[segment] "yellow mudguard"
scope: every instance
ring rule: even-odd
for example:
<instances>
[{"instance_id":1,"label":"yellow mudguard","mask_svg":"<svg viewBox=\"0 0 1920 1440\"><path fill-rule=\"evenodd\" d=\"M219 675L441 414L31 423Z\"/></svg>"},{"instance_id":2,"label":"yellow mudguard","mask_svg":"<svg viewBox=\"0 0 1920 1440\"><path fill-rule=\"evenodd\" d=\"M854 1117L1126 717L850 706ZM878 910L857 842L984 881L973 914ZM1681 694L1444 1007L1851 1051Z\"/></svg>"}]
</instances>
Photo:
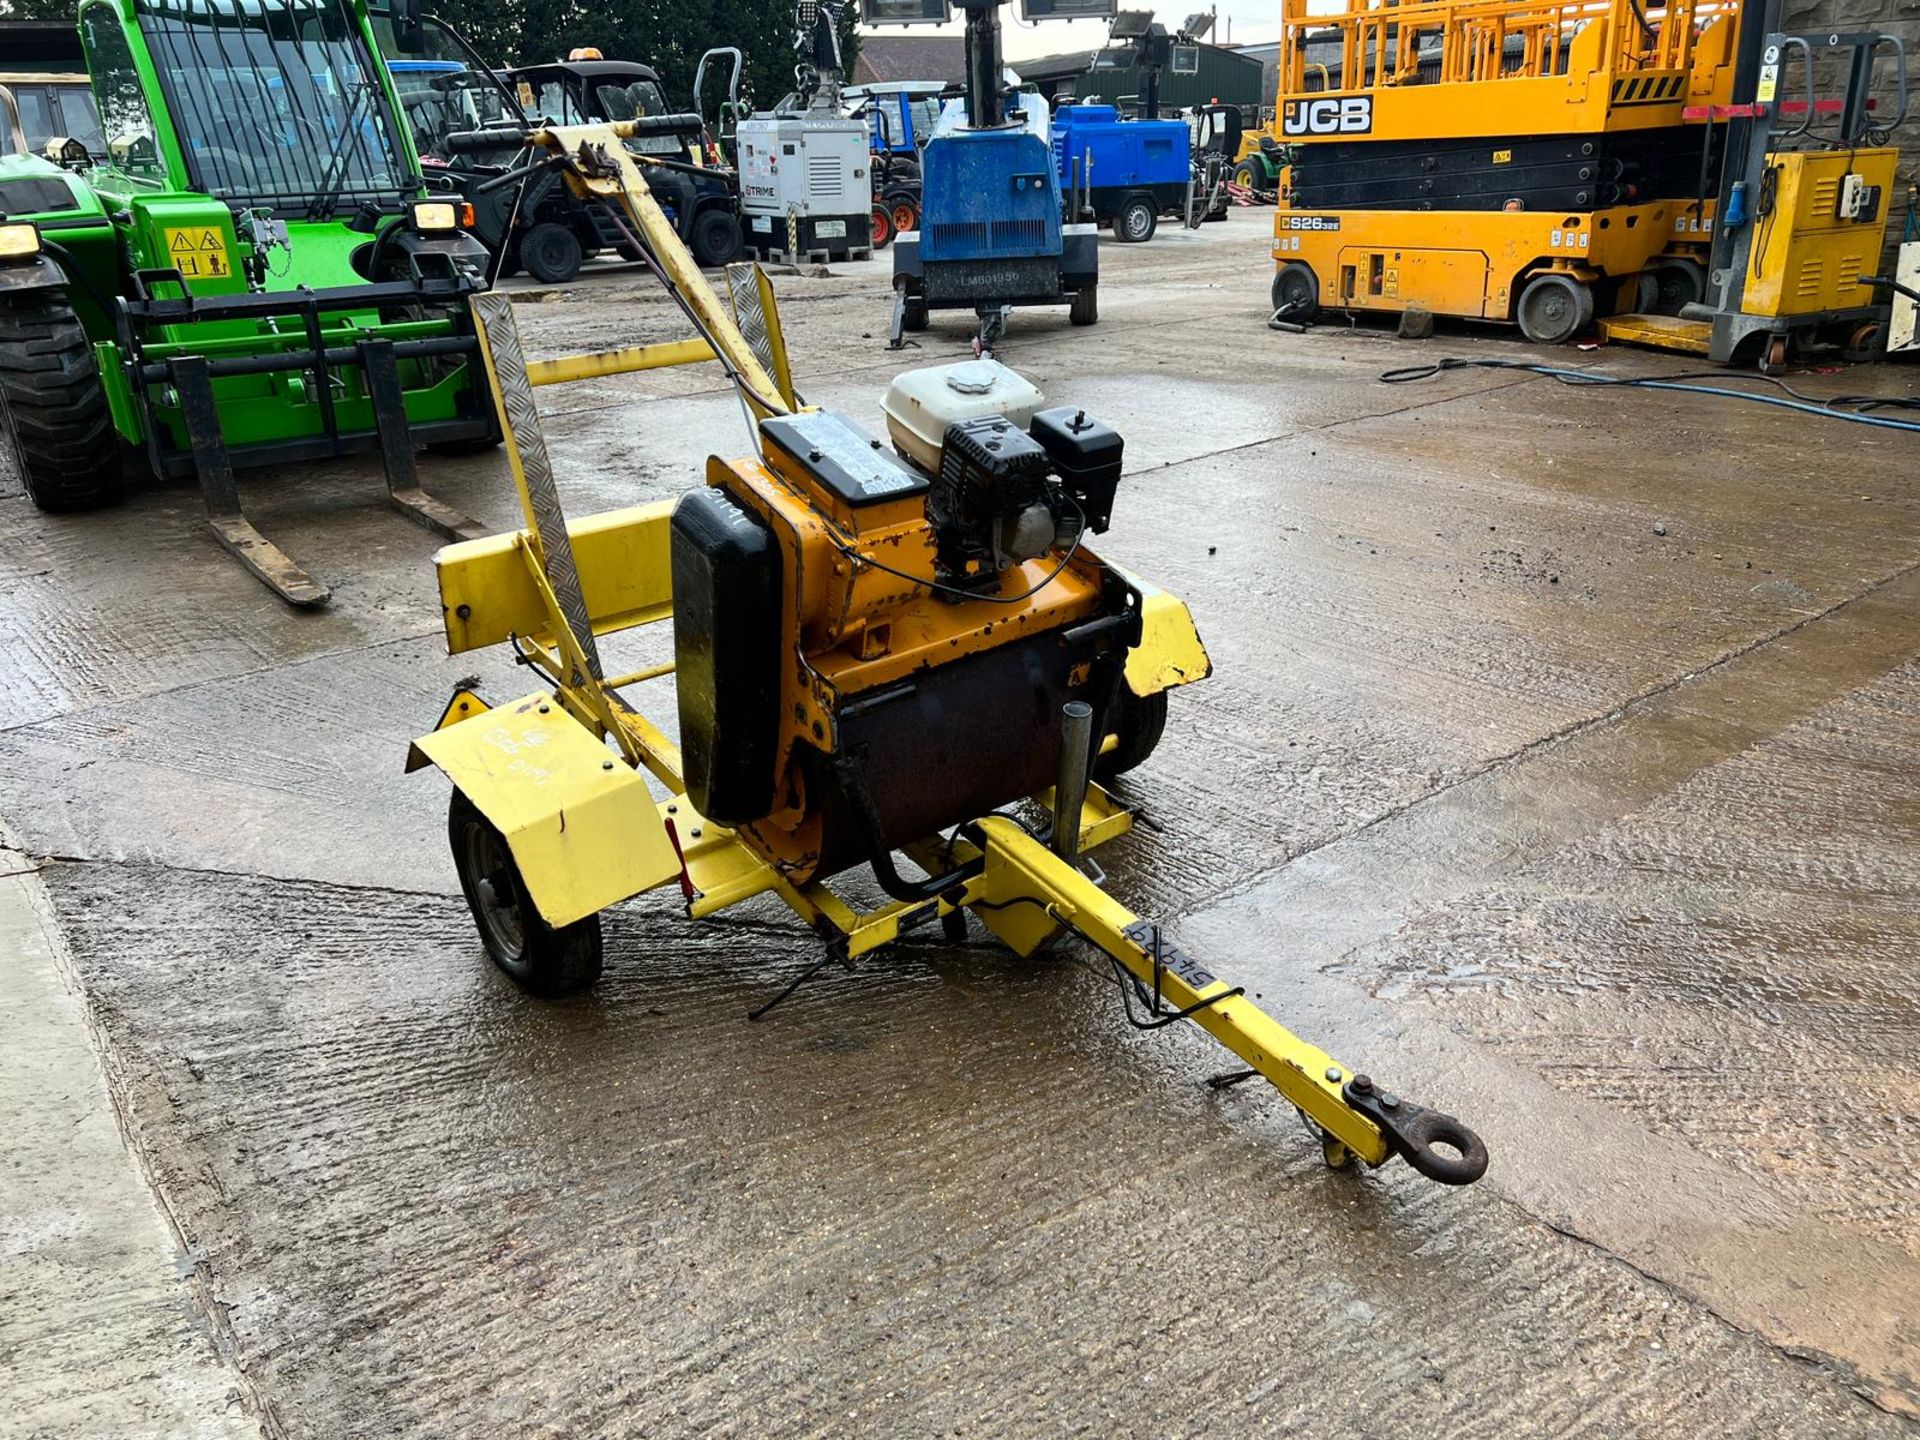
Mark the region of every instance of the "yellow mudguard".
<instances>
[{"instance_id":1,"label":"yellow mudguard","mask_svg":"<svg viewBox=\"0 0 1920 1440\"><path fill-rule=\"evenodd\" d=\"M1188 607L1179 599L1104 557L1102 563L1133 585L1142 596L1142 642L1128 653L1124 674L1131 692L1142 697L1205 679L1211 674L1211 662L1198 634Z\"/></svg>"},{"instance_id":2,"label":"yellow mudguard","mask_svg":"<svg viewBox=\"0 0 1920 1440\"><path fill-rule=\"evenodd\" d=\"M534 906L549 924L561 927L673 879L681 872L679 858L644 777L628 766L549 694L543 692L459 719L413 742L408 769L435 764L506 838ZM458 714L459 696L448 717Z\"/></svg>"}]
</instances>

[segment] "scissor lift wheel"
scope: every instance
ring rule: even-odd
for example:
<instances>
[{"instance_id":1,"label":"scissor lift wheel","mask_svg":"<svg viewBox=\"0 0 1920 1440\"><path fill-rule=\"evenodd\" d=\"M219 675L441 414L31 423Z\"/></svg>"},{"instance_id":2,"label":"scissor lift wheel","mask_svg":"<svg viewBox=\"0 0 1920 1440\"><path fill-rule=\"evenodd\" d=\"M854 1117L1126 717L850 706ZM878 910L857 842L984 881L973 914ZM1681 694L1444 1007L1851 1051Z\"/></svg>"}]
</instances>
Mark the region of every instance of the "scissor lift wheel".
<instances>
[{"instance_id":1,"label":"scissor lift wheel","mask_svg":"<svg viewBox=\"0 0 1920 1440\"><path fill-rule=\"evenodd\" d=\"M1291 261L1281 266L1275 275L1270 296L1272 312L1276 315L1286 312L1284 318L1299 323L1311 322L1319 310L1320 281L1310 266L1301 261Z\"/></svg>"},{"instance_id":2,"label":"scissor lift wheel","mask_svg":"<svg viewBox=\"0 0 1920 1440\"><path fill-rule=\"evenodd\" d=\"M1516 318L1525 338L1537 344L1562 344L1580 334L1593 319L1595 305L1591 289L1570 276L1558 273L1548 273L1533 277L1520 295Z\"/></svg>"}]
</instances>

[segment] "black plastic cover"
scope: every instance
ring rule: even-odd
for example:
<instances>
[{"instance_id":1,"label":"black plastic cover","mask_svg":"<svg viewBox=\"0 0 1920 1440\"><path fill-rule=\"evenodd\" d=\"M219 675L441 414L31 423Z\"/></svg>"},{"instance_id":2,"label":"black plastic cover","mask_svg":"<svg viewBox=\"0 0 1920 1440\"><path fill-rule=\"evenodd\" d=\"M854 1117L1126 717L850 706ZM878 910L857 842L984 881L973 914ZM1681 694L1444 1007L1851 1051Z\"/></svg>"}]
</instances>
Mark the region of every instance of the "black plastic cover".
<instances>
[{"instance_id":1,"label":"black plastic cover","mask_svg":"<svg viewBox=\"0 0 1920 1440\"><path fill-rule=\"evenodd\" d=\"M999 572L1002 524L1045 499L1048 459L1042 448L998 414L950 423L944 433L940 470L927 496L926 515L936 542L936 569L949 584L991 584Z\"/></svg>"},{"instance_id":2,"label":"black plastic cover","mask_svg":"<svg viewBox=\"0 0 1920 1440\"><path fill-rule=\"evenodd\" d=\"M780 555L774 536L763 521L723 491L709 486L683 496L671 521L670 548L680 739L688 797L702 815L720 824L739 825L763 818L773 807L779 715L780 643Z\"/></svg>"},{"instance_id":3,"label":"black plastic cover","mask_svg":"<svg viewBox=\"0 0 1920 1440\"><path fill-rule=\"evenodd\" d=\"M895 459L892 453L846 418L830 411L815 411L763 419L760 430L765 438L806 468L823 487L853 508L920 495L927 490L927 480Z\"/></svg>"},{"instance_id":4,"label":"black plastic cover","mask_svg":"<svg viewBox=\"0 0 1920 1440\"><path fill-rule=\"evenodd\" d=\"M1123 439L1115 430L1070 405L1036 412L1030 423L1030 435L1046 451L1063 489L1073 498L1083 512L1088 530L1102 534L1108 527L1123 463Z\"/></svg>"}]
</instances>

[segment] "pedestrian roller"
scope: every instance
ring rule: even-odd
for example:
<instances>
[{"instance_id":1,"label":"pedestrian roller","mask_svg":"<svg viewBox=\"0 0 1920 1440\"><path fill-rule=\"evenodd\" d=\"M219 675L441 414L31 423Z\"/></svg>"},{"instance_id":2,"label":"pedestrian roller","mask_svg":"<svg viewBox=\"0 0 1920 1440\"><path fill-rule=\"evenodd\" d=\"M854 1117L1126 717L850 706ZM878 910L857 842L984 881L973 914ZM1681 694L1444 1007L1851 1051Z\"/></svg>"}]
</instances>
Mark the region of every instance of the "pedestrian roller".
<instances>
[{"instance_id":1,"label":"pedestrian roller","mask_svg":"<svg viewBox=\"0 0 1920 1440\"><path fill-rule=\"evenodd\" d=\"M1095 553L1094 542L1122 511L1123 437L1077 405L1050 405L1030 383L988 359L907 371L888 386L885 437L798 394L785 368L741 332L779 333L767 297L731 312L702 277L622 148L567 127L531 137L580 192L615 206L740 397L744 432L679 499L568 520L561 507L510 305L502 295L476 295L472 310L526 524L518 531L448 546L435 559L450 652L510 644L544 683L491 706L471 685L457 690L436 728L413 743L408 769L437 766L454 784L448 826L455 867L485 950L526 990L554 996L590 986L602 970L601 912L645 891L677 886L690 922L761 895L777 895L820 939L822 950L756 1017L818 973L929 926L962 937L968 912L1021 958L1050 945L1088 946L1110 970L1134 1026L1198 1025L1241 1060L1217 1085L1264 1077L1307 1118L1331 1164L1384 1164L1397 1153L1431 1179L1465 1185L1484 1173L1487 1149L1459 1120L1405 1100L1299 1037L1105 891L1089 853L1129 832L1135 815L1104 785L1150 757L1167 724L1170 692L1208 677L1211 666L1185 604ZM601 659L606 637L652 624L671 627L671 659L617 675ZM678 744L628 696L671 673L677 700Z\"/></svg>"}]
</instances>

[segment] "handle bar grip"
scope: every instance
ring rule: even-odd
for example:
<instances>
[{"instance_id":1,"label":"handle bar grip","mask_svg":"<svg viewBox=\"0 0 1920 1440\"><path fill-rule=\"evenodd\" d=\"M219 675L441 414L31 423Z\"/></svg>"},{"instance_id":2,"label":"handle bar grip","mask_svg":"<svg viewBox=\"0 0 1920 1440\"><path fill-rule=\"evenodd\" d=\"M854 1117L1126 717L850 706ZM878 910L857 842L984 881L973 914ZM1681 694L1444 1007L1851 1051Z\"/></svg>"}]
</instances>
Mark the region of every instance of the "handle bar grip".
<instances>
[{"instance_id":1,"label":"handle bar grip","mask_svg":"<svg viewBox=\"0 0 1920 1440\"><path fill-rule=\"evenodd\" d=\"M698 114L682 112L637 117L633 119L614 123L615 132L624 137L662 135L691 135L701 133L705 127L704 122Z\"/></svg>"},{"instance_id":2,"label":"handle bar grip","mask_svg":"<svg viewBox=\"0 0 1920 1440\"><path fill-rule=\"evenodd\" d=\"M527 142L528 132L518 127L496 127L487 129L449 133L443 141L449 151L456 153L468 153L508 147L518 148Z\"/></svg>"}]
</instances>

